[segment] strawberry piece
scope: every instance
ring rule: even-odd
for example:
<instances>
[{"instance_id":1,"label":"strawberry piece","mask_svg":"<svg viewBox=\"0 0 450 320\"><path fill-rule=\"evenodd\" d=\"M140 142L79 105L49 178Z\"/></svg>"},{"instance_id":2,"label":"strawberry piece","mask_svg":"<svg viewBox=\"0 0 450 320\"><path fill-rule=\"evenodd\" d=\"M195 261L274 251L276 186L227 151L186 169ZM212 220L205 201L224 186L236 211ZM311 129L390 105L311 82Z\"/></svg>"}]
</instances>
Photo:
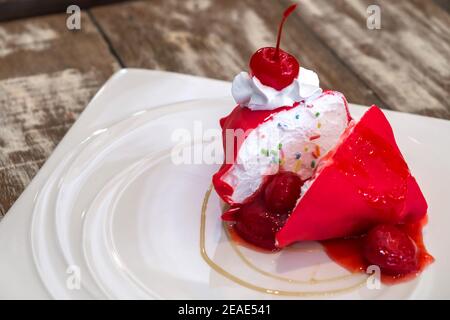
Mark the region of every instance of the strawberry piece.
<instances>
[{"instance_id":1,"label":"strawberry piece","mask_svg":"<svg viewBox=\"0 0 450 320\"><path fill-rule=\"evenodd\" d=\"M302 181L298 175L292 172L281 172L274 176L271 180L266 187L264 192L265 200L266 205L270 212L275 213L285 214L290 212L294 207L299 196L301 191Z\"/></svg>"},{"instance_id":2,"label":"strawberry piece","mask_svg":"<svg viewBox=\"0 0 450 320\"><path fill-rule=\"evenodd\" d=\"M249 203L245 204L233 213L233 219L235 220L234 229L240 237L249 243L261 248L268 250L276 250L275 241L275 234L285 223L287 215L279 214L273 214L268 211L261 196Z\"/></svg>"},{"instance_id":3,"label":"strawberry piece","mask_svg":"<svg viewBox=\"0 0 450 320\"><path fill-rule=\"evenodd\" d=\"M407 233L392 225L379 225L370 230L364 242L364 247L363 252L364 256L369 263L379 266L383 273L394 275L400 275L410 273L418 270L419 266L418 253L418 249L413 240L409 237Z\"/></svg>"}]
</instances>

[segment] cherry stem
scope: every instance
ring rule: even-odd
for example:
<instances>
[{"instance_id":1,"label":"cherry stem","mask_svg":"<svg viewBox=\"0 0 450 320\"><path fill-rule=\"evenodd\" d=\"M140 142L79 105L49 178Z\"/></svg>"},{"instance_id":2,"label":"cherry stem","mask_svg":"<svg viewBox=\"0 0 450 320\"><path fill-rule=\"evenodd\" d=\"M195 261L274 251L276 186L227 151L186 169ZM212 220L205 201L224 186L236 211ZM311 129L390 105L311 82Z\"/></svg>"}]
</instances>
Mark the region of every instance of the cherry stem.
<instances>
[{"instance_id":1,"label":"cherry stem","mask_svg":"<svg viewBox=\"0 0 450 320\"><path fill-rule=\"evenodd\" d=\"M297 5L298 4L294 4L290 6L284 11L282 20L281 21L279 26L277 38L276 49L274 55L274 59L277 60L279 59L279 49L280 45L281 37L283 26L286 20L291 13L296 9Z\"/></svg>"}]
</instances>

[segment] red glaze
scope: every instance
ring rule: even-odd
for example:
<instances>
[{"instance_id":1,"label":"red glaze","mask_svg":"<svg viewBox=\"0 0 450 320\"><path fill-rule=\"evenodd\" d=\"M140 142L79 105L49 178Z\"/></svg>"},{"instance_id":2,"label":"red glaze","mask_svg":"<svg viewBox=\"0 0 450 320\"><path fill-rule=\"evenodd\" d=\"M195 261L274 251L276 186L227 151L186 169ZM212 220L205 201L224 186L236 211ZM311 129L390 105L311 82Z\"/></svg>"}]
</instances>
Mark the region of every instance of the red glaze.
<instances>
[{"instance_id":1,"label":"red glaze","mask_svg":"<svg viewBox=\"0 0 450 320\"><path fill-rule=\"evenodd\" d=\"M337 263L353 273L366 273L370 265L378 265L381 270L381 279L383 283L392 284L408 280L415 277L434 261L433 257L427 252L423 242L422 229L426 222L426 217L419 222L400 225L377 225L369 233L347 238L343 238L321 241L328 256ZM269 180L261 189L251 202L241 206L232 208L223 214L223 220L235 222L228 225L231 240L254 250L264 252L273 252L281 249L275 245L275 236L278 230L285 224L288 214L275 214L270 212L263 197L266 188L271 184ZM379 256L380 250L391 251L390 263ZM396 262L393 269L392 261ZM384 240L391 238L389 242ZM394 260L391 259L394 254ZM398 259L399 255L403 257Z\"/></svg>"},{"instance_id":2,"label":"red glaze","mask_svg":"<svg viewBox=\"0 0 450 320\"><path fill-rule=\"evenodd\" d=\"M296 241L311 240L322 240L346 237L363 233L375 225L386 223L397 224L420 221L427 213L427 204L415 180L412 176L396 144L392 129L381 110L373 105L353 128L349 128L343 136L343 140L334 152L330 152L326 157L327 161L324 167L317 172L315 180L292 212L286 224L278 233L276 238L280 247L284 247Z\"/></svg>"},{"instance_id":3,"label":"red glaze","mask_svg":"<svg viewBox=\"0 0 450 320\"><path fill-rule=\"evenodd\" d=\"M291 84L298 75L300 66L295 57L280 49L280 46L282 31L284 24L289 15L297 8L297 3L289 7L284 11L282 20L279 26L277 38L277 43L275 48L271 47L267 47L259 49L252 55L249 66L251 75L257 77L262 84L269 86L277 90L281 90Z\"/></svg>"},{"instance_id":4,"label":"red glaze","mask_svg":"<svg viewBox=\"0 0 450 320\"><path fill-rule=\"evenodd\" d=\"M355 237L329 240L321 242L328 256L337 263L351 272L355 273L357 272L366 273L367 268L373 263L369 262L365 256L365 251L366 235ZM381 278L382 282L388 284L394 284L400 282L409 280L416 276L435 260L427 251L423 242L422 229L426 222L427 219L414 223L396 226L410 237L413 241L417 250L416 255L416 268L401 272L387 272L381 268L382 273Z\"/></svg>"},{"instance_id":5,"label":"red glaze","mask_svg":"<svg viewBox=\"0 0 450 320\"><path fill-rule=\"evenodd\" d=\"M264 194L264 198L266 205L270 212L282 214L286 214L292 211L300 195L302 183L302 181L298 175L292 172L281 172L272 178L265 188Z\"/></svg>"}]
</instances>

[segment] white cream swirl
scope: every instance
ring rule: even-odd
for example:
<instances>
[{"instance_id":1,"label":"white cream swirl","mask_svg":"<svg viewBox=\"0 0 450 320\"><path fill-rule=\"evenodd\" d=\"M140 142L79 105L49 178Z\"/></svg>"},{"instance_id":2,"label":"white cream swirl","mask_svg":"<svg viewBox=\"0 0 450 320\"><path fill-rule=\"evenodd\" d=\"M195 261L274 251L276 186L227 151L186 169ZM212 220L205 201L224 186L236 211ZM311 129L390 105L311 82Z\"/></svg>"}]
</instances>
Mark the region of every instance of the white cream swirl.
<instances>
[{"instance_id":1,"label":"white cream swirl","mask_svg":"<svg viewBox=\"0 0 450 320\"><path fill-rule=\"evenodd\" d=\"M319 85L319 80L318 76L314 71L301 67L299 73L299 77L295 79L290 85L281 90L277 90L261 83L257 77L252 77L246 72L239 73L234 79L232 85L232 93L233 97L238 104L242 106L246 106L253 110L273 110L281 106L291 106L296 102L312 100L318 97L323 92Z\"/></svg>"}]
</instances>

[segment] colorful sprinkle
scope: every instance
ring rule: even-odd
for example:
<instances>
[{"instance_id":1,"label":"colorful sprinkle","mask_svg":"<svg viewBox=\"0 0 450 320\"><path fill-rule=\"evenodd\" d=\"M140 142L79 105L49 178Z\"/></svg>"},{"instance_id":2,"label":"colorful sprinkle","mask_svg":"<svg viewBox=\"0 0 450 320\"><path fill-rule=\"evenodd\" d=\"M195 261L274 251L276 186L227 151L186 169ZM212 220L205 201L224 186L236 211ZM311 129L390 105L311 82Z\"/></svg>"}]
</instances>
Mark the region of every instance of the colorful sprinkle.
<instances>
[{"instance_id":1,"label":"colorful sprinkle","mask_svg":"<svg viewBox=\"0 0 450 320\"><path fill-rule=\"evenodd\" d=\"M304 150L304 152L308 152L309 148L307 147L305 147Z\"/></svg>"},{"instance_id":2,"label":"colorful sprinkle","mask_svg":"<svg viewBox=\"0 0 450 320\"><path fill-rule=\"evenodd\" d=\"M315 140L319 138L320 138L321 135L319 134L317 135L312 136L308 139L311 141Z\"/></svg>"},{"instance_id":3,"label":"colorful sprinkle","mask_svg":"<svg viewBox=\"0 0 450 320\"><path fill-rule=\"evenodd\" d=\"M297 119L301 118L300 117L300 115L298 114L294 117Z\"/></svg>"},{"instance_id":4,"label":"colorful sprinkle","mask_svg":"<svg viewBox=\"0 0 450 320\"><path fill-rule=\"evenodd\" d=\"M298 172L300 170L302 163L302 161L301 160L297 160L295 163L294 168L294 172Z\"/></svg>"},{"instance_id":5,"label":"colorful sprinkle","mask_svg":"<svg viewBox=\"0 0 450 320\"><path fill-rule=\"evenodd\" d=\"M287 129L288 127L289 126L285 123L277 123L277 127L281 129Z\"/></svg>"},{"instance_id":6,"label":"colorful sprinkle","mask_svg":"<svg viewBox=\"0 0 450 320\"><path fill-rule=\"evenodd\" d=\"M318 122L317 124L317 128L320 129L322 125L321 122Z\"/></svg>"},{"instance_id":7,"label":"colorful sprinkle","mask_svg":"<svg viewBox=\"0 0 450 320\"><path fill-rule=\"evenodd\" d=\"M313 157L317 159L318 158L319 158L321 154L320 147L317 145L316 144L314 152L312 153Z\"/></svg>"},{"instance_id":8,"label":"colorful sprinkle","mask_svg":"<svg viewBox=\"0 0 450 320\"><path fill-rule=\"evenodd\" d=\"M295 159L297 160L301 158L301 153L299 152L298 151L295 155Z\"/></svg>"},{"instance_id":9,"label":"colorful sprinkle","mask_svg":"<svg viewBox=\"0 0 450 320\"><path fill-rule=\"evenodd\" d=\"M316 164L316 162L317 161L313 160L311 162L311 168L315 168Z\"/></svg>"},{"instance_id":10,"label":"colorful sprinkle","mask_svg":"<svg viewBox=\"0 0 450 320\"><path fill-rule=\"evenodd\" d=\"M316 112L315 115L317 117L321 116L320 115L320 112Z\"/></svg>"},{"instance_id":11,"label":"colorful sprinkle","mask_svg":"<svg viewBox=\"0 0 450 320\"><path fill-rule=\"evenodd\" d=\"M262 150L261 148L261 153L266 156L269 156L269 151L268 150L263 148Z\"/></svg>"},{"instance_id":12,"label":"colorful sprinkle","mask_svg":"<svg viewBox=\"0 0 450 320\"><path fill-rule=\"evenodd\" d=\"M282 148L282 143L279 143L278 146L278 150L281 150Z\"/></svg>"}]
</instances>

